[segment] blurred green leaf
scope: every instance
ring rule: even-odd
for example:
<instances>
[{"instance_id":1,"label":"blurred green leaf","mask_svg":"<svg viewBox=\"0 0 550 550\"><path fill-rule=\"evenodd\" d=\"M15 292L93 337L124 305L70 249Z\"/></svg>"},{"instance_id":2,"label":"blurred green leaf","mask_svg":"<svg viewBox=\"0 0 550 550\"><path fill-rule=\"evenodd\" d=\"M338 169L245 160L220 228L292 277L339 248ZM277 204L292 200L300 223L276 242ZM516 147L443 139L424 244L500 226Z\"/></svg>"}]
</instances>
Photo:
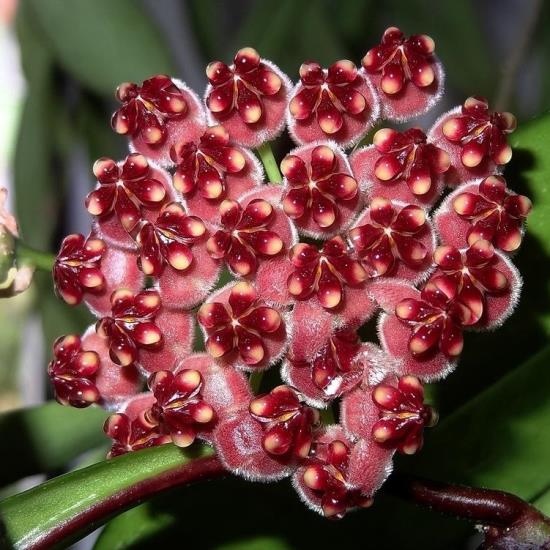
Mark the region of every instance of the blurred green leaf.
<instances>
[{"instance_id":1,"label":"blurred green leaf","mask_svg":"<svg viewBox=\"0 0 550 550\"><path fill-rule=\"evenodd\" d=\"M196 458L209 456L214 451L207 447L199 447L183 450L173 445L164 445L159 447L128 454L92 465L58 477L24 492L6 499L0 502L0 516L2 528L0 532L0 545L4 548L50 548L55 540L55 548L63 548L100 525L105 519L100 512L94 521L80 525L78 519L81 514L95 508L100 509L111 499L117 502L122 492L131 493L134 487L146 479L168 473L175 468L179 468ZM76 522L79 531L65 538L54 533L69 522Z\"/></svg>"},{"instance_id":2,"label":"blurred green leaf","mask_svg":"<svg viewBox=\"0 0 550 550\"><path fill-rule=\"evenodd\" d=\"M43 41L40 33L29 14L28 7L24 2L17 13L16 26L21 49L21 56L28 87L28 91L19 128L14 164L17 212L23 238L28 244L41 249L49 249L51 239L57 218L60 204L56 186L51 174L52 145L52 132L55 116L55 102L53 80L53 56Z\"/></svg>"},{"instance_id":3,"label":"blurred green leaf","mask_svg":"<svg viewBox=\"0 0 550 550\"><path fill-rule=\"evenodd\" d=\"M101 409L93 407L79 410L62 406L55 402L50 402L39 406L11 411L0 415L0 438L9 452L4 452L0 472L0 485L4 485L29 475L51 472L61 468L80 454L104 442L105 437L100 427L107 414Z\"/></svg>"},{"instance_id":4,"label":"blurred green leaf","mask_svg":"<svg viewBox=\"0 0 550 550\"><path fill-rule=\"evenodd\" d=\"M123 81L140 81L154 74L163 73L172 73L174 68L169 51L153 21L144 11L140 3L132 0L73 0L69 3L65 0L22 0L31 10L47 39L60 65L86 87L100 94L111 95L118 84Z\"/></svg>"}]
</instances>

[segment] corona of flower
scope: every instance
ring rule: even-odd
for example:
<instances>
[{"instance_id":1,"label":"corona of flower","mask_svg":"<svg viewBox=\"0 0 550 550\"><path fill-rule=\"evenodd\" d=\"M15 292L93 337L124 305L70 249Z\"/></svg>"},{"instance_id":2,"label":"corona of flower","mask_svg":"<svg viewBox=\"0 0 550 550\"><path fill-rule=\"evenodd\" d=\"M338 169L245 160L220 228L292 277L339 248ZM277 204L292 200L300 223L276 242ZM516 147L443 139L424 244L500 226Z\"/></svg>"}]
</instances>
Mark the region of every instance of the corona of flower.
<instances>
[{"instance_id":1,"label":"corona of flower","mask_svg":"<svg viewBox=\"0 0 550 550\"><path fill-rule=\"evenodd\" d=\"M52 271L56 292L68 305L84 304L95 318L82 336L68 334L56 340L48 372L58 402L75 407L103 406L112 412L103 429L112 442L109 457L169 443L186 448L200 439L212 445L225 470L249 480L272 481L289 478L303 501L313 510L336 520L355 508L368 508L392 470L394 455L419 453L438 415L424 398L423 384L444 378L457 367L470 330L496 329L510 316L519 298L521 278L511 256L520 246L531 201L511 190L501 174L512 153L506 136L516 127L512 114L491 111L486 101L473 96L425 130L412 123L399 130L387 125L394 121L406 123L430 110L443 94L444 74L433 39L422 33L408 37L392 26L361 60L336 60L325 69L311 60L300 65L295 88L279 68L250 47L240 49L229 64L215 60L205 68L209 83L202 98L174 77L156 75L140 84L124 83L116 91L120 106L111 119L114 131L128 139L131 152L120 163L103 156L93 166L98 185L87 197L85 206L93 218L89 236L69 235L63 241ZM286 130L297 146L273 159L266 144ZM364 325L377 317L377 341L363 341ZM370 143L360 142L379 121L382 125ZM443 197L448 183L457 188Z\"/></svg>"}]
</instances>

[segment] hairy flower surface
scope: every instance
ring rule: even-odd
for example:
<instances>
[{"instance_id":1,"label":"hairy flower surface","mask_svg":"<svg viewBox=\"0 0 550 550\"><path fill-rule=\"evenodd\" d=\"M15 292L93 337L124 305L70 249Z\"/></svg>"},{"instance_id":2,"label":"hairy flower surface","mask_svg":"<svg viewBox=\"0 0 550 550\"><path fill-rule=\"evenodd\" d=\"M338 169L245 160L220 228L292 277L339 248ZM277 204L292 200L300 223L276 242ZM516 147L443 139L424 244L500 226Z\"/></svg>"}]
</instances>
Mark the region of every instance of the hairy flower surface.
<instances>
[{"instance_id":1,"label":"hairy flower surface","mask_svg":"<svg viewBox=\"0 0 550 550\"><path fill-rule=\"evenodd\" d=\"M202 102L184 83L167 76L155 76L140 84L123 83L116 93L121 105L112 118L113 130L129 139L130 154L118 163L104 156L93 165L98 184L85 201L93 220L90 236L70 235L63 241L52 271L56 292L69 305L84 304L96 319L81 337L67 334L56 341L48 371L58 402L76 407L99 405L113 412L103 427L112 444L109 457L162 444L191 445L198 439L212 445L225 470L252 481L274 481L289 477L303 502L316 512L337 520L353 509L367 507L392 471L394 455L420 452L427 427L434 425L438 416L425 401L422 383L437 381L453 372L465 344L463 331L496 329L509 317L518 301L522 280L511 258L521 243L531 201L509 190L501 173L512 153L506 137L515 127L514 115L490 111L487 102L475 96L437 120L428 132L413 125L399 130L381 126L370 144L361 142L379 120L407 122L431 109L443 94L444 74L432 39L422 33L408 37L392 26L357 66L350 60L335 61L325 69L315 62L303 62L295 88L279 69L250 46L239 50L230 65L215 60L206 69L209 82ZM286 127L297 148L272 154L268 143ZM378 343L363 340L373 333L375 314ZM444 198L446 184L458 186Z\"/></svg>"},{"instance_id":2,"label":"hairy flower surface","mask_svg":"<svg viewBox=\"0 0 550 550\"><path fill-rule=\"evenodd\" d=\"M317 62L309 62L302 64L299 70L300 81L294 89L289 104L289 114L288 121L289 131L297 143L309 143L316 140L329 138L344 146L348 146L354 143L368 131L378 116L379 109L377 100L372 90L353 62L346 60L339 60L325 70Z\"/></svg>"}]
</instances>

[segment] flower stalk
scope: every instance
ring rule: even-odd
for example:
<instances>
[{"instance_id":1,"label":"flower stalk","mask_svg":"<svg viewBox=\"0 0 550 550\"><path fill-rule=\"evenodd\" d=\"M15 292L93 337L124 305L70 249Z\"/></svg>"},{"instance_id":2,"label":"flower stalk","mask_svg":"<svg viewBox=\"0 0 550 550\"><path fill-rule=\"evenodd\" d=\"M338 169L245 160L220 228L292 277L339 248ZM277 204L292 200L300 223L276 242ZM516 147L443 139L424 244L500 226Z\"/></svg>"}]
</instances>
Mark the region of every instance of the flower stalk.
<instances>
[{"instance_id":1,"label":"flower stalk","mask_svg":"<svg viewBox=\"0 0 550 550\"><path fill-rule=\"evenodd\" d=\"M269 142L265 142L256 149L266 172L267 178L269 182L276 183L282 183L282 176L278 165L273 153L273 151Z\"/></svg>"}]
</instances>

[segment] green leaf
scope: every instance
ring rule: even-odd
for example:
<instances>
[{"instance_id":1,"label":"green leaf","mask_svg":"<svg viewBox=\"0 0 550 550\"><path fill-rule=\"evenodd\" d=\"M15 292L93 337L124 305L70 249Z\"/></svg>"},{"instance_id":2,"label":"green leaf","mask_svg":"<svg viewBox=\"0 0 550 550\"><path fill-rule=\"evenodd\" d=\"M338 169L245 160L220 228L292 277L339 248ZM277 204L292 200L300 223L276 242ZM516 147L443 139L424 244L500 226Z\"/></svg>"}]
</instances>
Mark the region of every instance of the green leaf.
<instances>
[{"instance_id":1,"label":"green leaf","mask_svg":"<svg viewBox=\"0 0 550 550\"><path fill-rule=\"evenodd\" d=\"M101 409L94 407L79 410L62 406L55 402L50 402L39 406L11 411L0 415L0 439L8 452L4 452L0 472L0 485L5 485L28 475L56 471L80 454L104 442L105 437L100 427L107 414Z\"/></svg>"},{"instance_id":2,"label":"green leaf","mask_svg":"<svg viewBox=\"0 0 550 550\"><path fill-rule=\"evenodd\" d=\"M169 475L171 470L182 467L194 459L211 455L214 451L207 447L196 447L185 451L172 445L164 445L159 447L128 454L109 460L60 476L20 494L8 498L0 502L0 516L3 526L3 548L28 548L40 544L50 548L55 541L55 548L63 548L96 528L106 520L106 514L101 511L105 506L114 505L117 513L124 510L116 507L122 498L123 493L127 495L139 489L139 483L156 476ZM79 516L91 510L97 510L97 514L89 515L94 520L79 523ZM59 534L59 529L65 529L70 525L75 525L77 529L66 537Z\"/></svg>"},{"instance_id":3,"label":"green leaf","mask_svg":"<svg viewBox=\"0 0 550 550\"><path fill-rule=\"evenodd\" d=\"M64 69L90 89L100 94L111 95L118 84L123 81L140 81L152 75L160 73L172 73L174 68L169 51L153 21L147 15L139 3L131 0L73 0L68 3L64 0L23 0L32 8L32 12L50 44L58 61Z\"/></svg>"},{"instance_id":4,"label":"green leaf","mask_svg":"<svg viewBox=\"0 0 550 550\"><path fill-rule=\"evenodd\" d=\"M37 248L48 250L59 211L59 198L51 171L51 163L53 151L52 134L55 117L55 101L53 81L53 57L29 13L28 6L23 2L17 16L16 25L21 51L23 66L28 86L28 90L21 118L14 161L14 171L18 219L23 237L28 244ZM40 216L36 215L39 204Z\"/></svg>"}]
</instances>

